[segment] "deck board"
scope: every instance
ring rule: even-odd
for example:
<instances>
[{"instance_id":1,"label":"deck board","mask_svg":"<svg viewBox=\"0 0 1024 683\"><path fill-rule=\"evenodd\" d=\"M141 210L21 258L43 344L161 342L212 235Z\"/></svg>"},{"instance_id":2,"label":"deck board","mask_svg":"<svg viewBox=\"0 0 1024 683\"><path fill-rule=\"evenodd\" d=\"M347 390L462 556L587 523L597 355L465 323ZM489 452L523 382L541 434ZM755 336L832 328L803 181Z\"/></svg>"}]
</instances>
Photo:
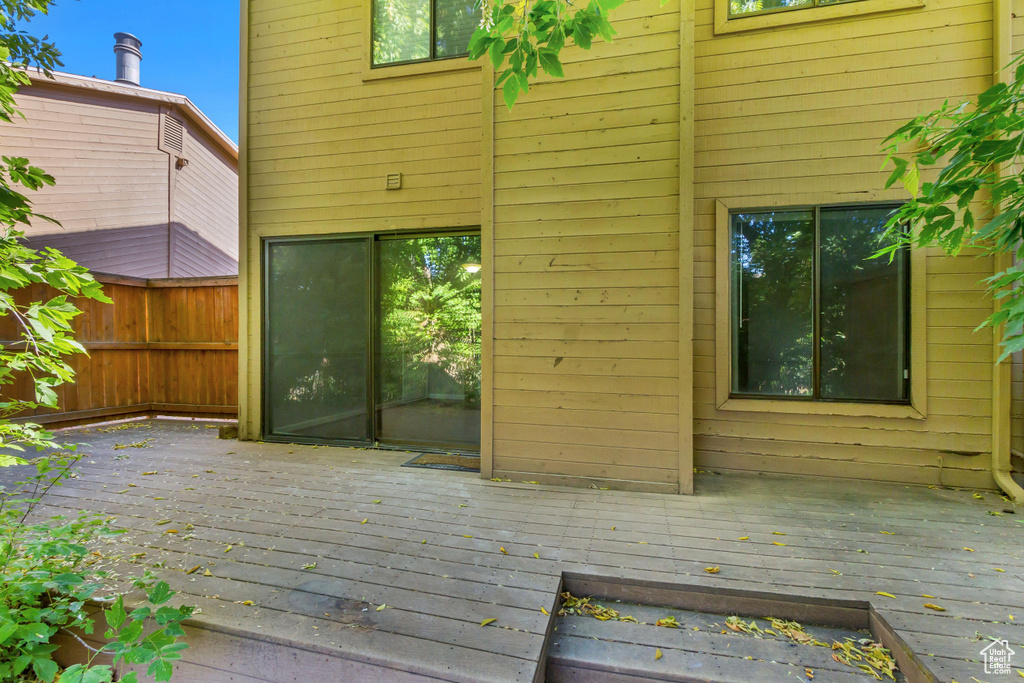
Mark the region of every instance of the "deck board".
<instances>
[{"instance_id":1,"label":"deck board","mask_svg":"<svg viewBox=\"0 0 1024 683\"><path fill-rule=\"evenodd\" d=\"M159 572L187 601L203 606L198 624L230 635L240 657L257 646L241 645L246 638L296 648L299 670L314 670L320 655L335 668L349 662L354 676L372 680L383 672L453 681L532 681L544 667L544 639L554 598L563 571L815 597L869 600L906 642L914 646L942 680L982 678L978 633L1024 645L1024 514L989 515L1009 506L994 494L873 483L698 473L696 497L565 488L527 483L482 480L473 474L398 467L409 453L218 440L202 423L157 420L154 427L108 432L86 429L62 432L62 438L86 443L77 478L47 494L49 512L89 509L112 514L126 530L121 555L145 551L138 564L163 563ZM245 670L218 664L223 680L244 680ZM149 448L113 449L113 445L153 438ZM268 662L253 680L277 681ZM194 661L182 670L186 682L198 670ZM943 614L923 608L925 601L945 606ZM478 622L494 616L499 621L483 628ZM624 668L623 680L641 674ZM198 564L204 572L183 573Z\"/></svg>"}]
</instances>

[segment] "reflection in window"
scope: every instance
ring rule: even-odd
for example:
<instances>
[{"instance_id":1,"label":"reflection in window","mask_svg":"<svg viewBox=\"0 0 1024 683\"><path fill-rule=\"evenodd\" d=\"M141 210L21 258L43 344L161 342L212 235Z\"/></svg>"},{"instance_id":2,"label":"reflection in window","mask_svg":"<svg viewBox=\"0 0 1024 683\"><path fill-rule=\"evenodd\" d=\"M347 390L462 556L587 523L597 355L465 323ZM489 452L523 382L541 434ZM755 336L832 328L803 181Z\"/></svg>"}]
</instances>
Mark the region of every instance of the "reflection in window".
<instances>
[{"instance_id":1,"label":"reflection in window","mask_svg":"<svg viewBox=\"0 0 1024 683\"><path fill-rule=\"evenodd\" d=\"M893 260L869 258L881 247L885 223L893 209L890 205L735 213L731 217L731 323L732 393L742 395L787 396L835 400L902 402L907 401L908 336L909 314L907 307L909 268L906 250L899 250Z\"/></svg>"},{"instance_id":2,"label":"reflection in window","mask_svg":"<svg viewBox=\"0 0 1024 683\"><path fill-rule=\"evenodd\" d=\"M480 235L449 236L383 240L379 242L381 297L380 320L380 382L379 437L390 442L452 445L479 449L480 431L481 341L481 279L478 265L482 256Z\"/></svg>"},{"instance_id":3,"label":"reflection in window","mask_svg":"<svg viewBox=\"0 0 1024 683\"><path fill-rule=\"evenodd\" d=\"M373 0L373 27L372 62L374 66L441 59L466 55L469 41L480 21L481 13L474 1L460 0Z\"/></svg>"},{"instance_id":4,"label":"reflection in window","mask_svg":"<svg viewBox=\"0 0 1024 683\"><path fill-rule=\"evenodd\" d=\"M729 0L729 17L734 17L799 9L838 4L858 0Z\"/></svg>"}]
</instances>

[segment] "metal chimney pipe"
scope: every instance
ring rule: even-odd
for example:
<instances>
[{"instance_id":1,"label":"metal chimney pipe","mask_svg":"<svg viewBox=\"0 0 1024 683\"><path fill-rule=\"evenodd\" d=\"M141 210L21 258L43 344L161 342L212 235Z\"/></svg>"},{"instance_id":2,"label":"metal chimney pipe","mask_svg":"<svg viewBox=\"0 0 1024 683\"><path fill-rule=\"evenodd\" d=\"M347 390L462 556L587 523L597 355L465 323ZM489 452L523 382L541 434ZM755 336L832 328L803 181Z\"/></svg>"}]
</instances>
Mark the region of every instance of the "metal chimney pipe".
<instances>
[{"instance_id":1,"label":"metal chimney pipe","mask_svg":"<svg viewBox=\"0 0 1024 683\"><path fill-rule=\"evenodd\" d=\"M113 49L116 55L116 82L140 86L140 63L142 56L141 50L142 42L131 34L117 31L114 35L116 43Z\"/></svg>"}]
</instances>

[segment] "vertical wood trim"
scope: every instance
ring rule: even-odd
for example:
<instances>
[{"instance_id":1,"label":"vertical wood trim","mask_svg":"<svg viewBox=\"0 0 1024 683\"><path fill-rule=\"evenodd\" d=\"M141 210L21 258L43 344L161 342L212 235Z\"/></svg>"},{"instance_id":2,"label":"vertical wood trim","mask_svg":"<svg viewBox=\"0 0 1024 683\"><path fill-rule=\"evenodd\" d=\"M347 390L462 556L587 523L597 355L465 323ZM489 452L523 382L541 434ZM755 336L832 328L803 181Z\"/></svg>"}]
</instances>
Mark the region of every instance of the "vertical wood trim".
<instances>
[{"instance_id":1,"label":"vertical wood trim","mask_svg":"<svg viewBox=\"0 0 1024 683\"><path fill-rule=\"evenodd\" d=\"M167 165L167 217L166 221L167 239L167 251L168 255L166 277L171 278L174 274L175 250L173 225L175 216L176 184L176 158L173 153L163 150L168 154ZM158 146L162 148L164 120L172 113L169 108L161 107L158 111Z\"/></svg>"},{"instance_id":2,"label":"vertical wood trim","mask_svg":"<svg viewBox=\"0 0 1024 683\"><path fill-rule=\"evenodd\" d=\"M238 217L239 221L238 230L239 251L238 266L238 375L239 439L251 439L256 435L250 433L249 426L252 422L257 406L250 404L249 381L251 371L250 364L248 303L253 284L250 279L248 236L247 188L248 178L247 154L248 84L248 28L249 0L240 0L240 13L239 136L238 176L239 180L238 198L239 206Z\"/></svg>"},{"instance_id":3,"label":"vertical wood trim","mask_svg":"<svg viewBox=\"0 0 1024 683\"><path fill-rule=\"evenodd\" d=\"M992 466L993 476L1004 490L1020 502L1020 486L1013 492L1013 481L1009 474L1011 467L1011 440L1012 362L998 362L1002 351L1000 344L1003 334L1004 326L992 327L993 379L992 404ZM1005 69L1012 59L1012 0L993 0L992 52L993 56L993 83L1006 82L1010 76ZM1012 254L998 253L993 257L993 273L999 273L1012 265ZM999 310L1002 299L993 299L993 311ZM1004 168L1001 174L1011 170Z\"/></svg>"},{"instance_id":4,"label":"vertical wood trim","mask_svg":"<svg viewBox=\"0 0 1024 683\"><path fill-rule=\"evenodd\" d=\"M911 270L910 277L910 371L911 375L910 390L911 406L923 417L927 417L928 412L927 379L928 366L927 361L928 337L927 314L927 254L924 249L911 248L909 261Z\"/></svg>"},{"instance_id":5,"label":"vertical wood trim","mask_svg":"<svg viewBox=\"0 0 1024 683\"><path fill-rule=\"evenodd\" d=\"M720 410L728 400L731 386L731 325L729 303L730 292L729 241L729 209L723 202L716 200L715 207L716 234L715 307L716 395L716 407Z\"/></svg>"},{"instance_id":6,"label":"vertical wood trim","mask_svg":"<svg viewBox=\"0 0 1024 683\"><path fill-rule=\"evenodd\" d=\"M693 398L694 278L693 231L695 220L694 184L695 100L695 2L681 2L679 25L680 55L679 128L679 371L679 402L678 445L679 493L693 494Z\"/></svg>"},{"instance_id":7,"label":"vertical wood trim","mask_svg":"<svg viewBox=\"0 0 1024 683\"><path fill-rule=\"evenodd\" d=\"M494 275L494 103L493 67L488 63L481 70L482 121L481 126L481 230L482 288L481 313L481 477L489 479L493 476L493 419Z\"/></svg>"}]
</instances>

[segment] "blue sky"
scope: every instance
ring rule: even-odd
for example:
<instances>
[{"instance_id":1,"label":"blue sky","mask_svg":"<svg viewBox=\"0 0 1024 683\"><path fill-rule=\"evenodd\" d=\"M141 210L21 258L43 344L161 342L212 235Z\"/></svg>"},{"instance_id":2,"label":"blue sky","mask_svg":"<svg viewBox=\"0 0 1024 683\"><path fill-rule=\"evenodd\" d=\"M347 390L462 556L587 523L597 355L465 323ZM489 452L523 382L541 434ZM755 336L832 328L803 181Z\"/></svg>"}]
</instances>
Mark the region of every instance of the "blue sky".
<instances>
[{"instance_id":1,"label":"blue sky","mask_svg":"<svg viewBox=\"0 0 1024 683\"><path fill-rule=\"evenodd\" d=\"M190 99L234 141L238 141L239 6L237 0L178 0L171 2L148 0L58 0L49 15L38 17L25 28L34 36L48 35L63 54L64 72L107 79L114 79L115 62L113 34L118 31L130 32L142 41L141 84L145 87L182 94Z\"/></svg>"}]
</instances>

